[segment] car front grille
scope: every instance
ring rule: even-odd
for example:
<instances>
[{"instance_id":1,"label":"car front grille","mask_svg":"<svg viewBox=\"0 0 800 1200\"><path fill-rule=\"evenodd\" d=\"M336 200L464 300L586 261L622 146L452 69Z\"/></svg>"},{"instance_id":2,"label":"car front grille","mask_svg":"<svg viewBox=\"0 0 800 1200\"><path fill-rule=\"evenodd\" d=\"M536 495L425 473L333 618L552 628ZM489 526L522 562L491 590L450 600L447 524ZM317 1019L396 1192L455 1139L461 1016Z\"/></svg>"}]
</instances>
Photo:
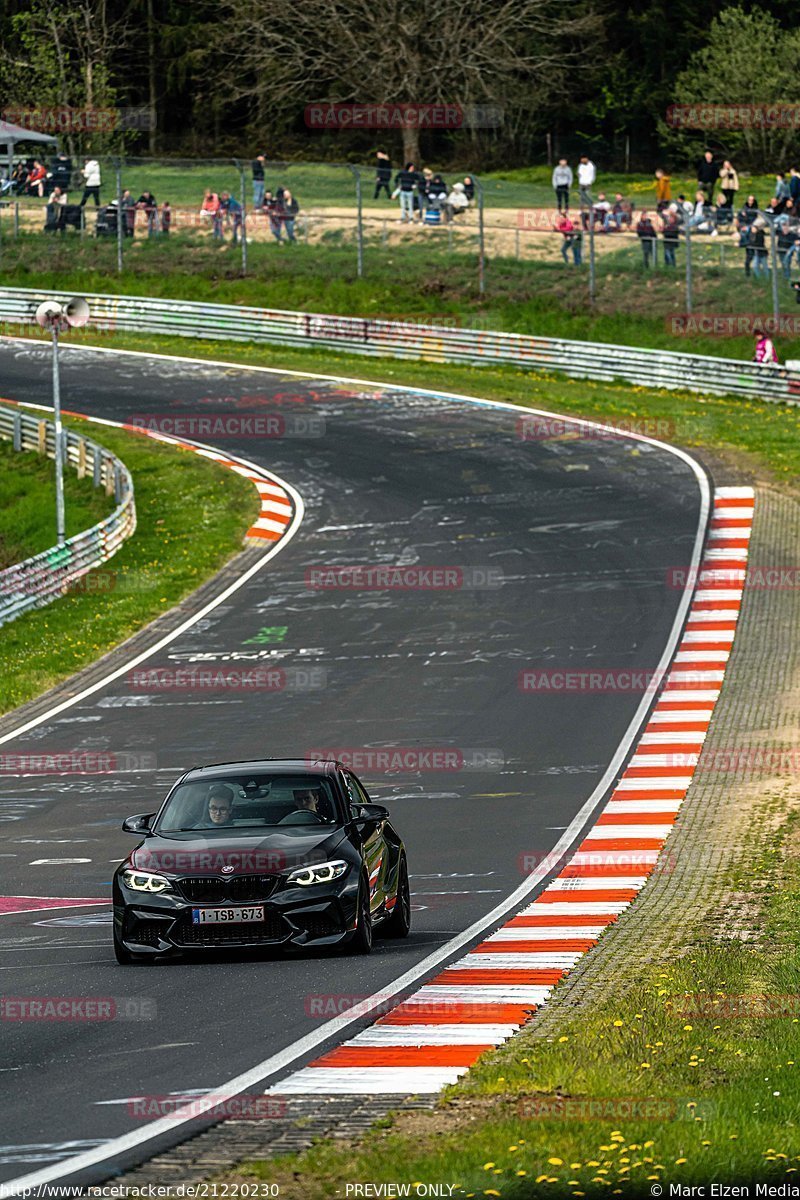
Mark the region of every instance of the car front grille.
<instances>
[{"instance_id":1,"label":"car front grille","mask_svg":"<svg viewBox=\"0 0 800 1200\"><path fill-rule=\"evenodd\" d=\"M157 947L169 922L154 920L137 920L126 940L140 944Z\"/></svg>"},{"instance_id":2,"label":"car front grille","mask_svg":"<svg viewBox=\"0 0 800 1200\"><path fill-rule=\"evenodd\" d=\"M268 898L278 885L280 877L276 875L243 875L229 878L211 877L188 877L178 880L179 887L186 899L192 903L217 904L229 901L242 904L254 903Z\"/></svg>"},{"instance_id":3,"label":"car front grille","mask_svg":"<svg viewBox=\"0 0 800 1200\"><path fill-rule=\"evenodd\" d=\"M294 922L312 938L318 938L330 936L344 932L343 924L337 922L330 916L326 914L309 914L293 917Z\"/></svg>"},{"instance_id":4,"label":"car front grille","mask_svg":"<svg viewBox=\"0 0 800 1200\"><path fill-rule=\"evenodd\" d=\"M172 939L176 945L187 947L198 946L203 947L248 945L279 942L285 938L288 932L287 926L279 914L268 912L263 922L259 922L193 925L190 916L182 918L172 934Z\"/></svg>"}]
</instances>

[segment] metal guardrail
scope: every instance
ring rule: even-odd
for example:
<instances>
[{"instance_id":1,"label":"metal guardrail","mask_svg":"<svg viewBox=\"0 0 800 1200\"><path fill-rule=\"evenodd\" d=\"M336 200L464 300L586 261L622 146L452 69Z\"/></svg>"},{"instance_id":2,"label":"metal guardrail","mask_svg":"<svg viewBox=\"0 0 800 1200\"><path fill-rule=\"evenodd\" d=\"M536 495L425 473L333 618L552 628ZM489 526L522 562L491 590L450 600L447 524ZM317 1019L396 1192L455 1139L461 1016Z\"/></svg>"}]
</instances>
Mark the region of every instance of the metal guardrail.
<instances>
[{"instance_id":1,"label":"metal guardrail","mask_svg":"<svg viewBox=\"0 0 800 1200\"><path fill-rule=\"evenodd\" d=\"M108 494L115 494L117 506L103 521L55 546L19 563L0 571L0 626L27 611L47 604L64 594L81 577L112 557L136 528L136 513L132 478L124 464L103 447L71 431L64 431L65 461L76 469L80 478L91 472L95 486L104 486ZM52 423L15 410L0 407L0 438L11 440L16 451L31 450L55 457L55 430Z\"/></svg>"},{"instance_id":2,"label":"metal guardrail","mask_svg":"<svg viewBox=\"0 0 800 1200\"><path fill-rule=\"evenodd\" d=\"M428 326L383 320L129 296L83 294L92 311L92 324L100 330L158 334L215 340L234 340L440 362L479 365L501 363L532 371L559 371L576 378L604 381L623 381L642 386L743 396L788 404L800 404L800 373L785 367L671 351L645 349L493 331ZM0 323L27 324L38 333L33 314L43 299L65 300L69 297L27 289L0 288Z\"/></svg>"}]
</instances>

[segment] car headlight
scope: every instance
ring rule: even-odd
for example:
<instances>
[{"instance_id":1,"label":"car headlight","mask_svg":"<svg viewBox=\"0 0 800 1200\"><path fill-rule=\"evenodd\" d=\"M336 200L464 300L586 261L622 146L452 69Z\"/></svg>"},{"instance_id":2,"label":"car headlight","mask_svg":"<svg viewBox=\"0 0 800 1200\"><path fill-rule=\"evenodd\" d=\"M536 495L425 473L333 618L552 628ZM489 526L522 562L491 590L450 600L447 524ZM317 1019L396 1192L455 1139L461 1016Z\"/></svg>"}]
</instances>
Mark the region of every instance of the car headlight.
<instances>
[{"instance_id":1,"label":"car headlight","mask_svg":"<svg viewBox=\"0 0 800 1200\"><path fill-rule=\"evenodd\" d=\"M328 883L342 876L348 869L349 864L343 860L335 860L323 863L300 868L290 873L287 882L291 884L297 884L301 886L308 886L321 883Z\"/></svg>"},{"instance_id":2,"label":"car headlight","mask_svg":"<svg viewBox=\"0 0 800 1200\"><path fill-rule=\"evenodd\" d=\"M154 873L132 869L126 869L123 873L122 877L125 884L131 890L156 894L171 889L172 885L170 880L162 875Z\"/></svg>"}]
</instances>

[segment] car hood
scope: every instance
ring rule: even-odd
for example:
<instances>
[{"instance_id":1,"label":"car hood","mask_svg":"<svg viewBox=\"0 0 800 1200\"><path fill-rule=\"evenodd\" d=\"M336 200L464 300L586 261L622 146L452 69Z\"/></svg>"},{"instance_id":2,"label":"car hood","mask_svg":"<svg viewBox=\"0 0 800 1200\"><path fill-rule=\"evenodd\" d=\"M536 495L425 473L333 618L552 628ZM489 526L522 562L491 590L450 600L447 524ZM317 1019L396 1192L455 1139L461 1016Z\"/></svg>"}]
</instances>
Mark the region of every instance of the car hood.
<instances>
[{"instance_id":1,"label":"car hood","mask_svg":"<svg viewBox=\"0 0 800 1200\"><path fill-rule=\"evenodd\" d=\"M244 874L271 874L306 865L327 861L344 842L346 835L342 828L295 826L260 831L251 836L233 835L227 831L196 831L150 836L134 850L130 857L130 865L138 869L163 872L171 875L216 874L228 877Z\"/></svg>"}]
</instances>

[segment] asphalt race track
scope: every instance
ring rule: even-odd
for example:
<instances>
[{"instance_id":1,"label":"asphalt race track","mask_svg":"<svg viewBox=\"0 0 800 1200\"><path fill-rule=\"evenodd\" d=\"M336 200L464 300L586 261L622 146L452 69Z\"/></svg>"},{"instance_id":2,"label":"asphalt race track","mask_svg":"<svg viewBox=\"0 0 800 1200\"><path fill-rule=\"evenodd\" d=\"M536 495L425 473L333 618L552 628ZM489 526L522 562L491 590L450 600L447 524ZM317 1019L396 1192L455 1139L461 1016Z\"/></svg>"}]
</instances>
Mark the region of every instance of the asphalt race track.
<instances>
[{"instance_id":1,"label":"asphalt race track","mask_svg":"<svg viewBox=\"0 0 800 1200\"><path fill-rule=\"evenodd\" d=\"M0 1184L62 1161L66 1179L71 1156L143 1125L129 1110L128 1098L212 1090L321 1026L319 997L364 997L380 990L501 902L557 841L600 781L642 700L641 692L526 693L517 684L524 668L653 670L667 646L683 592L668 583L669 570L689 563L701 516L701 490L690 464L662 448L630 439L564 438L522 441L514 412L401 390L71 350L61 356L65 408L126 422L139 413L178 416L280 414L296 432L294 436L204 438L274 472L300 492L307 510L294 539L228 601L151 661L171 668L200 661L316 669L316 687L270 691L147 693L120 679L2 747L3 752L99 751L129 757L130 768L110 775L0 775L0 897L104 898L114 866L135 844L119 827L125 815L154 810L177 773L199 763L357 747L449 748L458 754L459 769L361 773L374 799L387 804L408 847L416 925L407 942L378 941L373 956L205 961L123 969L113 962L109 911L103 906L0 914L0 996L136 998L127 1010L147 1018L100 1021L0 1021ZM444 590L319 591L307 584L307 571L339 564L463 567L465 585ZM42 347L0 342L0 395L21 401L50 404L50 355ZM153 1144L77 1178L96 1181L153 1152Z\"/></svg>"}]
</instances>

